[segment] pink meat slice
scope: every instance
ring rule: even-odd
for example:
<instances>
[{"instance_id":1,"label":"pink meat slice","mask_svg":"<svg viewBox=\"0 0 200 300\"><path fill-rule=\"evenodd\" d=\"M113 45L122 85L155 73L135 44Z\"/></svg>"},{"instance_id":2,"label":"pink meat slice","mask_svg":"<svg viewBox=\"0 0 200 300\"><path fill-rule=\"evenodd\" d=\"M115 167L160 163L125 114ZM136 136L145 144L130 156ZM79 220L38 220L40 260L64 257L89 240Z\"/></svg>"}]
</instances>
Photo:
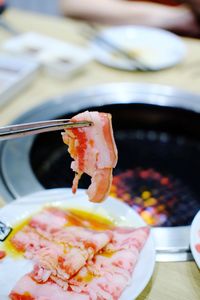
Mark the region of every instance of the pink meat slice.
<instances>
[{"instance_id":1,"label":"pink meat slice","mask_svg":"<svg viewBox=\"0 0 200 300\"><path fill-rule=\"evenodd\" d=\"M124 249L128 249L132 250L138 249L139 252L143 247L146 240L149 234L150 230L150 228L146 226L143 227L140 227L135 229L131 228L117 228L113 231L113 235L112 239L109 243L105 248L105 251L110 252L112 252Z\"/></svg>"},{"instance_id":2,"label":"pink meat slice","mask_svg":"<svg viewBox=\"0 0 200 300\"><path fill-rule=\"evenodd\" d=\"M19 231L12 237L10 241L12 244L17 250L25 253L25 256L31 253L33 254L43 248L47 248L52 246L52 243L37 233L36 230L28 225L23 228L23 229Z\"/></svg>"},{"instance_id":3,"label":"pink meat slice","mask_svg":"<svg viewBox=\"0 0 200 300\"><path fill-rule=\"evenodd\" d=\"M55 281L60 285L66 289L66 280L68 279L80 270L86 263L90 259L100 250L108 244L112 237L112 235L109 231L105 232L97 232L83 228L74 226L72 227L67 227L57 231L51 235L51 242L58 247L44 248L37 253L35 259L38 269L35 273L34 278L38 281L44 281L47 279L47 275L50 271L50 278ZM61 249L61 246L65 248ZM47 272L46 274L45 269Z\"/></svg>"},{"instance_id":4,"label":"pink meat slice","mask_svg":"<svg viewBox=\"0 0 200 300\"><path fill-rule=\"evenodd\" d=\"M112 257L108 257L101 255L96 255L94 260L87 266L83 267L78 273L78 274L69 280L69 288L75 292L84 293L88 294L92 300L103 299L118 299L125 288L129 284L131 277L132 272L136 262L135 256L132 252L127 250L123 250L123 252L113 254ZM139 253L136 254L139 255Z\"/></svg>"},{"instance_id":5,"label":"pink meat slice","mask_svg":"<svg viewBox=\"0 0 200 300\"><path fill-rule=\"evenodd\" d=\"M132 274L139 258L140 253L149 235L149 228L144 226L136 229L130 228L115 228L102 232L93 230L79 226L64 226L70 223L71 215L57 209L49 208L34 216L34 222L30 221L28 225L14 235L11 241L18 250L24 251L24 255L28 258L33 260L35 264L32 273L25 276L19 281L10 294L10 299L15 300L23 300L22 295L27 294L29 292L32 298L27 298L30 300L77 299L104 300L117 300L131 280ZM48 223L48 218L46 218L49 213L56 216L57 220L54 227ZM18 294L22 298L16 298ZM77 223L81 220L76 219Z\"/></svg>"},{"instance_id":6,"label":"pink meat slice","mask_svg":"<svg viewBox=\"0 0 200 300\"><path fill-rule=\"evenodd\" d=\"M69 219L68 213L61 210L53 207L49 207L38 213L33 216L30 220L27 226L23 227L23 229L19 231L12 237L11 242L15 248L19 251L27 252L34 252L42 248L49 248L51 245L51 234L55 231L62 228L69 223ZM45 236L49 236L49 240L47 237Z\"/></svg>"},{"instance_id":7,"label":"pink meat slice","mask_svg":"<svg viewBox=\"0 0 200 300\"><path fill-rule=\"evenodd\" d=\"M86 111L77 115L70 120L75 121L83 121L85 120L93 122L93 126L66 130L63 134L63 141L69 146L68 150L71 156L74 160L71 165L71 167L76 174L73 183L72 191L75 193L77 189L79 180L83 173L85 173L92 177L91 184L87 191L90 201L97 202L101 202L108 196L112 180L112 169L116 166L118 157L117 150L114 139L110 114Z\"/></svg>"},{"instance_id":8,"label":"pink meat slice","mask_svg":"<svg viewBox=\"0 0 200 300\"><path fill-rule=\"evenodd\" d=\"M67 224L68 220L68 216L65 212L53 207L52 208L48 208L38 213L32 217L29 223L30 226L34 228L43 230L48 232L52 232L63 227ZM52 221L53 219L53 223Z\"/></svg>"},{"instance_id":9,"label":"pink meat slice","mask_svg":"<svg viewBox=\"0 0 200 300\"><path fill-rule=\"evenodd\" d=\"M79 227L66 227L60 230L58 230L53 234L45 234L44 231L42 236L34 229L27 225L23 230L19 231L11 240L11 242L16 249L24 252L25 257L34 260L43 272L38 274L36 279L39 281L47 280L48 278L45 272L45 269L49 275L58 275L61 279L66 280L78 271L85 264L87 260L91 258L111 240L112 236L111 231L103 232L98 232ZM44 277L39 276L41 273Z\"/></svg>"},{"instance_id":10,"label":"pink meat slice","mask_svg":"<svg viewBox=\"0 0 200 300\"><path fill-rule=\"evenodd\" d=\"M44 219L45 223L45 228L41 218L46 211L34 216L34 224L31 219L28 225L18 232L12 237L11 242L16 249L23 252L26 258L31 259L35 262L35 267L32 275L37 282L45 282L50 278L64 288L67 288L66 280L68 279L80 270L86 263L90 259L99 251L107 245L112 238L112 231L107 231L101 232L92 230L78 226L62 226L66 223L66 219L61 224L60 220L56 223L57 225L53 228L50 224L50 230L47 224L46 219ZM57 228L61 226L60 230Z\"/></svg>"},{"instance_id":11,"label":"pink meat slice","mask_svg":"<svg viewBox=\"0 0 200 300\"><path fill-rule=\"evenodd\" d=\"M95 255L93 259L89 262L87 266L83 267L74 277L69 280L69 288L77 292L89 294L91 300L105 299L118 300L123 291L130 282L133 271L139 258L139 255L149 235L149 227L144 227L136 229L116 229L113 235L113 239L104 249L100 254Z\"/></svg>"},{"instance_id":12,"label":"pink meat slice","mask_svg":"<svg viewBox=\"0 0 200 300\"><path fill-rule=\"evenodd\" d=\"M77 247L81 248L88 249L92 252L90 253L95 253L102 249L103 247L109 243L113 236L113 232L109 230L101 232L102 231L97 231L89 229L83 227L73 226L69 226L71 227L66 227L56 231L52 234L51 233L51 238L53 242L60 243L66 243L69 245L73 247Z\"/></svg>"},{"instance_id":13,"label":"pink meat slice","mask_svg":"<svg viewBox=\"0 0 200 300\"><path fill-rule=\"evenodd\" d=\"M89 228L91 224L87 220L83 219L69 211L64 211L58 208L54 207L47 207L40 212L32 216L31 220L29 221L29 225L34 228L39 232L40 230L47 233L52 233L57 231L57 230L67 226L71 226L74 225L82 227L87 227Z\"/></svg>"},{"instance_id":14,"label":"pink meat slice","mask_svg":"<svg viewBox=\"0 0 200 300\"><path fill-rule=\"evenodd\" d=\"M72 291L65 291L56 284L52 282L48 282L44 284L39 284L31 278L30 274L27 274L20 279L12 290L9 296L10 300L90 300L89 295L80 294Z\"/></svg>"}]
</instances>

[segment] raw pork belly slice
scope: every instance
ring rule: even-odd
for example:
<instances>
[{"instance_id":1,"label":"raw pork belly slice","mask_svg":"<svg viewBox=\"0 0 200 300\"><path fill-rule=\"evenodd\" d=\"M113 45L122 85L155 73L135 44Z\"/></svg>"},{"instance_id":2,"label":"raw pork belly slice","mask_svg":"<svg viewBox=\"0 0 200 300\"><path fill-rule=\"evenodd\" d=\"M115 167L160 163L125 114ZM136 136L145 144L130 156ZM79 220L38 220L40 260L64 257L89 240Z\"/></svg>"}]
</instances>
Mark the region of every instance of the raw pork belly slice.
<instances>
[{"instance_id":1,"label":"raw pork belly slice","mask_svg":"<svg viewBox=\"0 0 200 300\"><path fill-rule=\"evenodd\" d=\"M29 225L34 228L38 231L42 230L42 232L51 233L56 232L57 230L67 226L71 226L73 225L83 227L90 227L90 223L89 222L74 214L69 211L64 211L58 208L54 207L47 207L42 211L33 216L29 222Z\"/></svg>"},{"instance_id":2,"label":"raw pork belly slice","mask_svg":"<svg viewBox=\"0 0 200 300\"><path fill-rule=\"evenodd\" d=\"M15 286L10 295L10 299L15 300L58 300L72 299L79 300L83 299L94 300L117 300L120 296L130 281L141 251L149 235L149 227L131 228L122 228L114 227L104 231L98 231L83 227L83 220L71 213L65 212L57 208L46 208L41 212L33 216L29 223L12 237L10 241L16 249L24 253L25 257L34 261L34 270L29 274L24 276ZM71 226L75 224L80 226Z\"/></svg>"},{"instance_id":3,"label":"raw pork belly slice","mask_svg":"<svg viewBox=\"0 0 200 300\"><path fill-rule=\"evenodd\" d=\"M45 235L51 234L57 230L62 228L69 223L69 214L57 208L49 207L40 212L36 214L29 220L28 224L23 229L19 231L11 238L11 242L15 248L19 251L26 252L30 252L30 251L34 252L41 248L47 248L51 246L50 242L48 240Z\"/></svg>"},{"instance_id":4,"label":"raw pork belly slice","mask_svg":"<svg viewBox=\"0 0 200 300\"><path fill-rule=\"evenodd\" d=\"M51 246L51 243L36 232L35 229L32 228L28 225L23 228L23 229L19 231L12 237L10 241L16 250L23 252L24 252L25 256L26 256L27 253L31 253L33 254L39 250L43 248L46 248Z\"/></svg>"},{"instance_id":5,"label":"raw pork belly slice","mask_svg":"<svg viewBox=\"0 0 200 300\"><path fill-rule=\"evenodd\" d=\"M65 291L56 284L52 282L48 282L44 284L39 284L31 278L30 274L29 274L27 275L26 275L20 279L12 290L9 296L10 300L88 300L90 299L88 295L80 294L73 292Z\"/></svg>"},{"instance_id":6,"label":"raw pork belly slice","mask_svg":"<svg viewBox=\"0 0 200 300\"><path fill-rule=\"evenodd\" d=\"M39 282L43 282L48 279L48 273L52 280L56 282L64 288L67 288L66 284L66 280L68 279L80 270L86 263L90 259L100 250L108 244L112 237L112 233L108 231L106 232L96 232L83 228L73 226L75 227L67 227L55 232L51 237L53 248L45 248L39 251L35 256L35 261L37 265L34 274L34 278Z\"/></svg>"},{"instance_id":7,"label":"raw pork belly slice","mask_svg":"<svg viewBox=\"0 0 200 300\"><path fill-rule=\"evenodd\" d=\"M76 174L73 183L72 191L75 193L77 189L79 180L83 173L85 173L92 177L90 185L87 192L89 197L89 200L95 202L101 202L108 196L112 180L112 169L116 166L118 157L117 150L114 139L110 114L95 112L90 112L86 111L77 115L70 120L75 121L84 121L82 120L92 121L94 125L90 127L71 129L66 130L62 135L64 143L68 145L68 150L71 156L74 160L71 165L71 167Z\"/></svg>"},{"instance_id":8,"label":"raw pork belly slice","mask_svg":"<svg viewBox=\"0 0 200 300\"><path fill-rule=\"evenodd\" d=\"M52 241L59 243L67 244L74 247L78 247L82 249L84 246L84 249L90 249L91 252L95 253L102 249L106 245L110 242L113 237L113 232L109 230L101 232L102 231L97 231L89 229L83 227L73 226L69 226L71 227L66 227L54 232L51 236Z\"/></svg>"},{"instance_id":9,"label":"raw pork belly slice","mask_svg":"<svg viewBox=\"0 0 200 300\"><path fill-rule=\"evenodd\" d=\"M57 208L53 207L49 207L39 213L38 213L32 217L29 223L30 226L34 228L44 230L42 231L52 232L65 226L69 222L67 213ZM53 219L53 223L52 221Z\"/></svg>"},{"instance_id":10,"label":"raw pork belly slice","mask_svg":"<svg viewBox=\"0 0 200 300\"><path fill-rule=\"evenodd\" d=\"M112 231L106 231L102 232L93 230L78 226L63 226L66 224L67 216L62 222L58 219L54 228L52 224L48 225L46 217L49 213L50 209L47 209L35 216L30 220L29 225L27 225L13 236L11 240L12 245L19 251L24 252L24 256L29 259L33 259L36 264L32 275L37 282L45 282L50 278L64 288L67 288L66 280L68 279L80 270L86 263L90 259L100 250L106 246L112 238ZM61 220L63 217L62 212L57 209L56 214L61 216ZM56 213L54 209L52 213ZM77 223L78 218L76 220Z\"/></svg>"},{"instance_id":11,"label":"raw pork belly slice","mask_svg":"<svg viewBox=\"0 0 200 300\"><path fill-rule=\"evenodd\" d=\"M104 249L101 254L97 254L88 264L88 265L82 268L74 277L69 280L69 288L76 292L89 294L91 300L105 299L108 300L117 300L125 288L129 283L131 279L132 273L139 258L139 255L149 235L149 227L143 227L136 229L116 229L114 233L113 239ZM115 252L110 252L111 250Z\"/></svg>"},{"instance_id":12,"label":"raw pork belly slice","mask_svg":"<svg viewBox=\"0 0 200 300\"><path fill-rule=\"evenodd\" d=\"M131 252L125 249L123 253L117 253L112 255L112 257L107 257L103 255L96 255L93 261L89 264L81 269L74 277L69 280L69 289L81 293L85 293L89 295L91 300L106 299L119 299L119 298L125 287L129 284L136 259L135 255ZM127 267L129 270L123 269L123 266ZM112 262L109 260L112 259Z\"/></svg>"},{"instance_id":13,"label":"raw pork belly slice","mask_svg":"<svg viewBox=\"0 0 200 300\"><path fill-rule=\"evenodd\" d=\"M133 250L137 249L139 251L143 248L144 244L145 243L150 231L150 228L146 226L142 227L140 227L135 229L131 228L116 228L116 229L112 231L113 235L112 239L109 244L105 247L105 251L108 252L112 252L124 249L128 249Z\"/></svg>"}]
</instances>

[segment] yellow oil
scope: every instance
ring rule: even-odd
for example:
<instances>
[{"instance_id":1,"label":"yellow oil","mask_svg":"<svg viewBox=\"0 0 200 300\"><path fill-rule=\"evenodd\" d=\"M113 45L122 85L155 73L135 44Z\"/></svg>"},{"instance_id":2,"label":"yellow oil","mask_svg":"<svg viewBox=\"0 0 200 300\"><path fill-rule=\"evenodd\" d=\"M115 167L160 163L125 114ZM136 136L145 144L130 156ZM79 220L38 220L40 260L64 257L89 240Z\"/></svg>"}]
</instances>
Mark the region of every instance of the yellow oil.
<instances>
[{"instance_id":1,"label":"yellow oil","mask_svg":"<svg viewBox=\"0 0 200 300\"><path fill-rule=\"evenodd\" d=\"M4 248L8 256L9 255L13 257L13 258L17 258L23 256L23 252L20 251L14 248L11 242L11 240L18 231L22 230L29 222L31 218L30 217L20 222L13 226L13 230L12 231L8 237L4 242L3 244L3 248Z\"/></svg>"},{"instance_id":2,"label":"yellow oil","mask_svg":"<svg viewBox=\"0 0 200 300\"><path fill-rule=\"evenodd\" d=\"M109 219L104 216L103 216L86 211L78 209L69 209L67 210L63 208L59 208L65 211L69 211L71 214L70 222L66 222L66 226L74 226L78 225L76 220L79 220L79 225L80 225L87 228L95 230L104 230L111 229L114 225L114 223ZM21 222L20 222L13 226L13 230L12 231L8 237L4 242L3 245L3 249L6 251L7 255L11 256L14 258L19 258L23 256L23 252L18 250L13 246L11 241L14 236L17 232L21 230L27 225L28 225L31 219L31 216L26 219Z\"/></svg>"},{"instance_id":3,"label":"yellow oil","mask_svg":"<svg viewBox=\"0 0 200 300\"><path fill-rule=\"evenodd\" d=\"M104 216L86 211L82 210L72 209L68 210L74 215L81 219L82 219L83 225L85 227L87 227L94 230L102 230L111 229L114 225L114 223L109 219Z\"/></svg>"},{"instance_id":4,"label":"yellow oil","mask_svg":"<svg viewBox=\"0 0 200 300\"><path fill-rule=\"evenodd\" d=\"M105 251L101 253L102 256L110 258L111 256L112 258L112 256L114 253L115 252L107 251L108 252Z\"/></svg>"},{"instance_id":5,"label":"yellow oil","mask_svg":"<svg viewBox=\"0 0 200 300\"><path fill-rule=\"evenodd\" d=\"M73 277L71 278L74 279L78 282L87 283L91 281L92 281L92 280L95 276L88 271L86 272L88 273L84 276L83 277L78 274L77 274Z\"/></svg>"}]
</instances>

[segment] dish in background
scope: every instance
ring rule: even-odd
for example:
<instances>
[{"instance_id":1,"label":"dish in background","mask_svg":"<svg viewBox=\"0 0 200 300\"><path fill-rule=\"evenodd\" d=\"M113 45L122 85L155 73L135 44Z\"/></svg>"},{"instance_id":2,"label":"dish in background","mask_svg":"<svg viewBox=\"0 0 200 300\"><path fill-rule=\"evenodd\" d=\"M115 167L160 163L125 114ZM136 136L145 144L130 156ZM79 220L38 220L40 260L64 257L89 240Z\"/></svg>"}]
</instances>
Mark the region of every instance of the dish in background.
<instances>
[{"instance_id":1,"label":"dish in background","mask_svg":"<svg viewBox=\"0 0 200 300\"><path fill-rule=\"evenodd\" d=\"M91 58L86 56L81 55L75 55L73 51L67 53L65 49L61 49L56 52L56 51L50 55L48 60L44 65L44 70L46 74L51 76L52 77L60 79L66 79L82 71L83 71L84 67L90 62Z\"/></svg>"},{"instance_id":2,"label":"dish in background","mask_svg":"<svg viewBox=\"0 0 200 300\"><path fill-rule=\"evenodd\" d=\"M5 104L26 87L34 80L37 74L39 66L38 63L29 59L25 60L19 57L15 57L11 55L0 52L0 106Z\"/></svg>"},{"instance_id":3,"label":"dish in background","mask_svg":"<svg viewBox=\"0 0 200 300\"><path fill-rule=\"evenodd\" d=\"M191 225L190 238L190 246L194 259L196 262L199 268L200 268L200 210L196 215Z\"/></svg>"},{"instance_id":4,"label":"dish in background","mask_svg":"<svg viewBox=\"0 0 200 300\"><path fill-rule=\"evenodd\" d=\"M13 226L40 209L45 205L51 205L60 206L64 208L73 208L85 210L98 214L106 218L112 219L117 226L132 226L137 227L145 225L144 221L130 207L119 201L110 197L100 205L88 201L85 190L79 190L75 196L72 194L70 189L53 189L51 190L47 190L26 196L18 199L0 210L0 220L8 225ZM143 249L140 254L140 258L134 271L131 283L124 291L119 300L135 299L143 290L151 278L154 269L155 261L155 249L152 235L151 233ZM0 284L1 288L0 293L0 298L5 299L8 294L13 287L17 280L32 269L32 263L23 258L15 260L8 256L1 261ZM15 263L16 268L12 267ZM0 242L0 250L2 246Z\"/></svg>"},{"instance_id":5,"label":"dish in background","mask_svg":"<svg viewBox=\"0 0 200 300\"><path fill-rule=\"evenodd\" d=\"M75 72L80 70L84 66L92 60L92 55L88 49L77 46L70 43L66 42L44 35L39 34L35 32L29 32L10 39L3 44L3 50L13 54L14 55L30 58L40 64L44 69L46 73L53 76L58 78L63 79Z\"/></svg>"},{"instance_id":6,"label":"dish in background","mask_svg":"<svg viewBox=\"0 0 200 300\"><path fill-rule=\"evenodd\" d=\"M139 26L119 26L115 27L112 27L101 32L91 42L90 46L96 60L105 65L116 68L126 70L134 70L134 66L132 66L128 60L108 46L103 45L100 40L103 39L110 42L111 44L115 45L123 51L136 58L137 60L153 70L159 70L167 68L177 64L177 63L181 62L186 54L186 48L181 38L172 33L165 30L154 28Z\"/></svg>"}]
</instances>

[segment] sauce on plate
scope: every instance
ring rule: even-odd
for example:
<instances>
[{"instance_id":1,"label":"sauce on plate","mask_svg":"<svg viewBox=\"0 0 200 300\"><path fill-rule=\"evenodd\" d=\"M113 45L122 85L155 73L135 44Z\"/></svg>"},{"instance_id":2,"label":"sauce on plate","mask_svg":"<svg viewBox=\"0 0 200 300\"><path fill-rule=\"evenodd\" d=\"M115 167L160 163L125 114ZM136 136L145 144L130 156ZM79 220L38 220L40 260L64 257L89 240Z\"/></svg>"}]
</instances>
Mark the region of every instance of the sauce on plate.
<instances>
[{"instance_id":1,"label":"sauce on plate","mask_svg":"<svg viewBox=\"0 0 200 300\"><path fill-rule=\"evenodd\" d=\"M102 215L86 211L79 209L69 209L61 208L64 212L68 212L70 216L67 216L68 220L68 221L65 226L80 226L91 229L99 231L107 230L113 228L114 226L114 222L110 219ZM3 244L3 248L9 256L11 256L14 258L19 258L23 256L24 252L18 250L13 246L11 241L12 239L18 231L22 230L26 225L28 225L32 217L33 216L31 216L13 226L13 230L12 231L8 237L4 242Z\"/></svg>"}]
</instances>

